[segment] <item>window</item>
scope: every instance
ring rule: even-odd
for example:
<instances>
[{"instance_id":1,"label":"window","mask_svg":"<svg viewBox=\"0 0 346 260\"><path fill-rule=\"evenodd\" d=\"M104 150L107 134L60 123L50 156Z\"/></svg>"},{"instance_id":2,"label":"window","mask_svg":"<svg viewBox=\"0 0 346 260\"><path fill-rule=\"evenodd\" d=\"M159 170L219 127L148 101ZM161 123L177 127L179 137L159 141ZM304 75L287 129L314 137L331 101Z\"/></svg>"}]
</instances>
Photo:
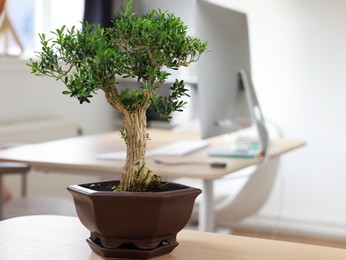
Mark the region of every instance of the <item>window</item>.
<instances>
[{"instance_id":1,"label":"window","mask_svg":"<svg viewBox=\"0 0 346 260\"><path fill-rule=\"evenodd\" d=\"M34 31L33 23L34 19L33 14L33 6L34 0L27 0L23 1L17 0L7 0L7 15L15 31L18 36L21 43L25 49L33 49L33 29ZM17 45L12 34L8 39L8 50L9 54L15 54L20 52L19 46Z\"/></svg>"},{"instance_id":2,"label":"window","mask_svg":"<svg viewBox=\"0 0 346 260\"><path fill-rule=\"evenodd\" d=\"M33 56L33 50L40 48L38 33L44 33L49 35L51 31L64 25L71 28L74 24L77 28L81 26L80 22L83 18L84 8L84 0L35 0L7 0L6 7L7 14L24 48L24 52L29 56ZM9 54L20 54L20 48L11 35L6 37L8 44L7 50ZM5 46L0 46L1 51Z\"/></svg>"}]
</instances>

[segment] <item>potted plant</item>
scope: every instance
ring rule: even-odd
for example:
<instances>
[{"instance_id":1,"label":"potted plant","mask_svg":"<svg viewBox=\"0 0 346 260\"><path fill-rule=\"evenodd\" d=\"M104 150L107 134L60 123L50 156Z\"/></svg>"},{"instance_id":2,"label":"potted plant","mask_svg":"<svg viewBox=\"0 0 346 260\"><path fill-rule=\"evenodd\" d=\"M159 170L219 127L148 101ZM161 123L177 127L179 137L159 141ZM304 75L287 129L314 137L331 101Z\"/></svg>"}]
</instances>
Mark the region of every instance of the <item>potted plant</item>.
<instances>
[{"instance_id":1,"label":"potted plant","mask_svg":"<svg viewBox=\"0 0 346 260\"><path fill-rule=\"evenodd\" d=\"M198 60L207 47L207 43L187 35L187 28L179 18L168 12L153 10L142 16L132 13L132 1L125 1L125 9L116 15L111 28L103 28L86 22L81 30L74 28L68 29L64 26L54 31L55 39L47 39L45 34L40 34L42 49L38 54L38 60L30 60L29 66L34 74L41 76L49 76L63 82L68 89L62 93L78 99L80 103L89 102L91 97L99 90L103 91L109 104L121 113L123 118L123 128L120 132L127 148L127 155L120 181L112 181L68 186L69 190L74 197L77 213L81 221L91 232L91 237L87 240L93 249L104 256L146 258L170 252L177 245L176 235L187 223L191 214L194 201L201 190L173 183L162 182L160 176L146 166L145 157L148 135L146 129L146 111L150 108L158 112L162 118L169 120L173 111L181 111L185 104L180 98L188 95L183 81L176 80L171 87L169 96L161 96L155 92L161 87L170 74L169 69L177 70L181 66L186 66ZM119 89L118 77L125 78L134 78L138 81L139 89Z\"/></svg>"}]
</instances>

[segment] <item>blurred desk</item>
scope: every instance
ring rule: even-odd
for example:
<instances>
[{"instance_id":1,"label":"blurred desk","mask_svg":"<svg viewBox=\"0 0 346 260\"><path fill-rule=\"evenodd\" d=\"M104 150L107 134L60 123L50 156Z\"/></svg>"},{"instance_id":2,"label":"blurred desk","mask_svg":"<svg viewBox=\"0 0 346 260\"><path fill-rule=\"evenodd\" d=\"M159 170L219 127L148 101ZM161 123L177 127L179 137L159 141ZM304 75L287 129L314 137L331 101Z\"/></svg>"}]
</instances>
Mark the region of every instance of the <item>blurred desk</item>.
<instances>
[{"instance_id":1,"label":"blurred desk","mask_svg":"<svg viewBox=\"0 0 346 260\"><path fill-rule=\"evenodd\" d=\"M0 234L4 237L0 241L0 259L23 260L50 260L48 259L61 260L69 259L78 260L102 260L103 258L92 251L89 247L85 239L89 237L89 233L87 229L83 227L77 217L57 216L26 216L0 221ZM281 260L308 260L325 259L342 260L346 259L346 250L342 249L287 242L230 235L226 235L185 230L178 233L177 240L180 244L169 254L154 258L156 260L192 260L196 259L203 260L266 260L270 259Z\"/></svg>"},{"instance_id":2,"label":"blurred desk","mask_svg":"<svg viewBox=\"0 0 346 260\"><path fill-rule=\"evenodd\" d=\"M118 132L113 132L98 135L77 137L42 143L26 145L12 148L0 151L0 161L5 161L24 162L28 164L33 168L40 171L98 175L104 178L116 179L120 177L124 163L122 160L105 160L97 159L97 155L117 151L125 150L125 145ZM224 141L222 137L209 139L210 145L204 148L189 154L182 156L169 156L157 155L147 158L146 163L152 170L157 172L164 178L169 178L173 179L182 177L203 179L203 197L200 214L200 229L204 231L212 231L214 225L213 210L213 181L236 171L258 163L257 159L225 158L213 158L208 156L208 151L221 147L227 147L228 143ZM154 149L173 142L181 140L200 140L196 134L157 129L148 129L151 140L148 141L148 150ZM304 142L301 141L282 139L273 140L270 152L272 158L303 146ZM155 164L155 159L167 162L200 162L204 164L186 164L170 166ZM222 162L227 163L226 168L212 168L205 163Z\"/></svg>"}]
</instances>

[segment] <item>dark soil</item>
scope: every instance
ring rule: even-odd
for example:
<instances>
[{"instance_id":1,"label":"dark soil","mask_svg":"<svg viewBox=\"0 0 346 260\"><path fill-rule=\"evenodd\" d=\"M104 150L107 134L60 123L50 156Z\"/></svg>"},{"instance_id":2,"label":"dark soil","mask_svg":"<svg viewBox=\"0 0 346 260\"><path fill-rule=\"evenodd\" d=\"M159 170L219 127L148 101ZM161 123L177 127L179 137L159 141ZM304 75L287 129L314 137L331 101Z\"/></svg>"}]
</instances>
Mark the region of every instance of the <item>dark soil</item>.
<instances>
[{"instance_id":1,"label":"dark soil","mask_svg":"<svg viewBox=\"0 0 346 260\"><path fill-rule=\"evenodd\" d=\"M119 181L108 181L104 182L99 182L80 185L85 188L88 188L97 191L114 191L119 184ZM147 191L145 192L160 192L178 190L188 188L185 186L180 184L168 182L162 182L160 186L149 187Z\"/></svg>"}]
</instances>

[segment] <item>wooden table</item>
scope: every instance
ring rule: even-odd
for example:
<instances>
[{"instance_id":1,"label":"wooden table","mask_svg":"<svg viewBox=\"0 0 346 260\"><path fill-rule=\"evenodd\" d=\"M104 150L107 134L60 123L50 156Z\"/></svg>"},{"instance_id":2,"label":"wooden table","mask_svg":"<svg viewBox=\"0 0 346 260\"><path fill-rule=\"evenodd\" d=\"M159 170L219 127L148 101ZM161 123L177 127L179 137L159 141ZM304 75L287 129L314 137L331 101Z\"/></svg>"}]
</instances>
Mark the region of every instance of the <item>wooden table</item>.
<instances>
[{"instance_id":1,"label":"wooden table","mask_svg":"<svg viewBox=\"0 0 346 260\"><path fill-rule=\"evenodd\" d=\"M119 178L124 162L120 160L103 160L97 159L97 155L110 152L125 150L125 145L118 132L87 136L66 139L37 144L33 144L7 149L0 152L0 160L9 161L24 162L40 171L44 171L91 174L113 179ZM228 147L229 144L221 137L209 139L210 145L207 147L184 156L175 157L173 156L156 156L147 158L147 164L150 168L158 173L165 178L178 178L183 177L203 179L203 198L200 213L200 229L204 231L212 231L214 226L213 211L213 181L231 173L255 164L260 162L255 159L225 158L213 158L208 156L208 151L221 147ZM150 150L180 140L198 140L199 138L196 134L190 133L175 132L167 130L149 129L149 135L151 139L148 143L148 150ZM270 152L272 158L303 146L304 142L300 141L283 139L272 140ZM153 161L157 159L167 162L196 162L198 164L169 166L157 164ZM211 162L224 162L228 165L224 168L212 168L206 164Z\"/></svg>"},{"instance_id":2,"label":"wooden table","mask_svg":"<svg viewBox=\"0 0 346 260\"><path fill-rule=\"evenodd\" d=\"M88 231L84 228L77 218L64 216L26 216L0 221L0 233L2 238L0 241L0 259L19 260L98 260L105 259L91 251L85 240L89 235ZM342 260L346 259L346 250L334 248L262 239L193 231L183 230L178 235L177 239L179 243L178 247L169 254L155 258L155 260L273 260Z\"/></svg>"}]
</instances>

